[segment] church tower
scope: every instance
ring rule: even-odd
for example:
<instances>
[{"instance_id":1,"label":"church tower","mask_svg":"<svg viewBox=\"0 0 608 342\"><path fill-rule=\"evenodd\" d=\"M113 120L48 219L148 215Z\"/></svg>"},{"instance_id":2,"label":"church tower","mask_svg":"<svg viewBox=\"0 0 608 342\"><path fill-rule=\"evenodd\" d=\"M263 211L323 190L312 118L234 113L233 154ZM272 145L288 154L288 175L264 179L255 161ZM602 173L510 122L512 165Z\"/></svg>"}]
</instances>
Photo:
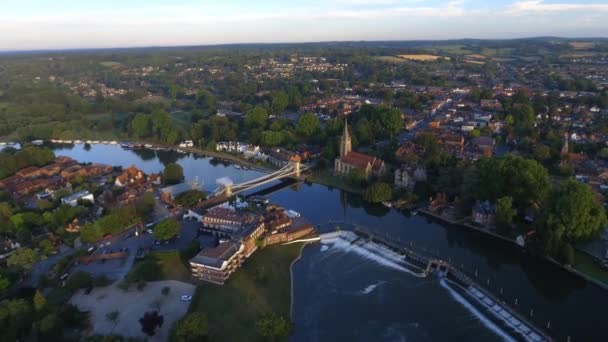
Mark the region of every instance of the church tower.
<instances>
[{"instance_id":1,"label":"church tower","mask_svg":"<svg viewBox=\"0 0 608 342\"><path fill-rule=\"evenodd\" d=\"M340 143L340 158L344 157L349 154L352 150L351 137L349 132L348 127L347 119L345 119L344 132L341 138Z\"/></svg>"},{"instance_id":2,"label":"church tower","mask_svg":"<svg viewBox=\"0 0 608 342\"><path fill-rule=\"evenodd\" d=\"M569 153L569 141L568 132L564 133L564 143L561 150L561 154L562 156L570 154Z\"/></svg>"}]
</instances>

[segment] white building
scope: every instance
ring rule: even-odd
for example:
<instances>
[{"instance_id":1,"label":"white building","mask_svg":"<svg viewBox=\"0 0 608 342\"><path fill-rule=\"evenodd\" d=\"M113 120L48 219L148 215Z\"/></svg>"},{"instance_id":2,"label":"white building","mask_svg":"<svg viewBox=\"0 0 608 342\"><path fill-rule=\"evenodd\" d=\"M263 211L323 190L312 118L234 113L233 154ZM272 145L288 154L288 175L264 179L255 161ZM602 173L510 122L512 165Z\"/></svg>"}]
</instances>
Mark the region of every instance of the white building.
<instances>
[{"instance_id":1,"label":"white building","mask_svg":"<svg viewBox=\"0 0 608 342\"><path fill-rule=\"evenodd\" d=\"M94 203L94 196L88 190L85 190L78 192L68 196L61 198L61 200L62 204L66 204L71 206L74 207L78 205L78 200L89 201L90 203Z\"/></svg>"}]
</instances>

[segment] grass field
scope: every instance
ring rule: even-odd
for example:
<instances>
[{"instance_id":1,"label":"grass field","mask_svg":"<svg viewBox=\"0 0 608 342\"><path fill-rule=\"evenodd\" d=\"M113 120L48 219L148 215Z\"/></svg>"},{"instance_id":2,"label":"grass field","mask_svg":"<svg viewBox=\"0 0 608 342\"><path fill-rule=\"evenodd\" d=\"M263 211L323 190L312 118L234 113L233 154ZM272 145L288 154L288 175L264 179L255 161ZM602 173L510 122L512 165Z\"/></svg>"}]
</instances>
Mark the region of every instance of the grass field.
<instances>
[{"instance_id":1,"label":"grass field","mask_svg":"<svg viewBox=\"0 0 608 342\"><path fill-rule=\"evenodd\" d=\"M455 55L461 55L472 54L473 52L465 47L464 45L460 45L456 44L454 45L443 45L435 46L434 49L437 53L445 53Z\"/></svg>"},{"instance_id":2,"label":"grass field","mask_svg":"<svg viewBox=\"0 0 608 342\"><path fill-rule=\"evenodd\" d=\"M301 249L301 243L284 246L277 245L268 247L258 251L238 270L231 277L223 286L204 283L198 287L190 308L191 312L203 312L208 315L211 341L256 341L255 325L257 320L266 315L273 314L289 317L290 313L291 293L291 279L290 268L291 262L299 256Z\"/></svg>"},{"instance_id":3,"label":"grass field","mask_svg":"<svg viewBox=\"0 0 608 342\"><path fill-rule=\"evenodd\" d=\"M175 251L162 251L150 253L149 257L154 257L157 261L162 275L161 279L166 280L171 280L190 281L191 279L190 273L189 271L182 261L179 252Z\"/></svg>"},{"instance_id":4,"label":"grass field","mask_svg":"<svg viewBox=\"0 0 608 342\"><path fill-rule=\"evenodd\" d=\"M122 66L122 64L118 62L110 61L104 61L99 63L103 66L105 67L112 68L117 68Z\"/></svg>"},{"instance_id":5,"label":"grass field","mask_svg":"<svg viewBox=\"0 0 608 342\"><path fill-rule=\"evenodd\" d=\"M608 271L602 268L597 264L593 258L585 253L577 252L575 259L575 268L588 276L606 284L608 284Z\"/></svg>"},{"instance_id":6,"label":"grass field","mask_svg":"<svg viewBox=\"0 0 608 342\"><path fill-rule=\"evenodd\" d=\"M572 41L574 42L569 42L569 45L573 48L578 50L585 49L589 49L594 47L595 45L595 43L591 42L580 42Z\"/></svg>"},{"instance_id":7,"label":"grass field","mask_svg":"<svg viewBox=\"0 0 608 342\"><path fill-rule=\"evenodd\" d=\"M436 55L424 54L405 54L401 55L398 55L397 57L409 60L420 61L435 61L444 58L444 57Z\"/></svg>"},{"instance_id":8,"label":"grass field","mask_svg":"<svg viewBox=\"0 0 608 342\"><path fill-rule=\"evenodd\" d=\"M188 112L173 112L175 113L171 113L171 119L177 124L185 128L189 128L191 124L190 119L191 121L191 114Z\"/></svg>"},{"instance_id":9,"label":"grass field","mask_svg":"<svg viewBox=\"0 0 608 342\"><path fill-rule=\"evenodd\" d=\"M337 176L332 173L332 171L324 170L322 171L314 170L310 179L311 182L317 183L336 188L345 190L349 192L359 194L363 194L364 190L364 187L354 185L350 183L343 177Z\"/></svg>"},{"instance_id":10,"label":"grass field","mask_svg":"<svg viewBox=\"0 0 608 342\"><path fill-rule=\"evenodd\" d=\"M373 58L379 61L390 63L403 63L408 62L408 60L394 56L378 56Z\"/></svg>"}]
</instances>

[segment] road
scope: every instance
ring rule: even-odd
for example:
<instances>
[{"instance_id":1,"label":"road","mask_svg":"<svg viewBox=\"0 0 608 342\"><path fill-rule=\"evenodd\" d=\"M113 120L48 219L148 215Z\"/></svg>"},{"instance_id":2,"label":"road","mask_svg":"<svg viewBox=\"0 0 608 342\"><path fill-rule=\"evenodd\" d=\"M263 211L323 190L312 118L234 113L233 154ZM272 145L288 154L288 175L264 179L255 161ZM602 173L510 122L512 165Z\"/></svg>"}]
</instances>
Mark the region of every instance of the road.
<instances>
[{"instance_id":1,"label":"road","mask_svg":"<svg viewBox=\"0 0 608 342\"><path fill-rule=\"evenodd\" d=\"M121 279L129 272L135 260L135 254L139 248L151 251L176 250L183 250L187 248L192 241L198 241L200 247L205 247L214 246L215 242L215 238L208 235L201 234L199 229L202 225L198 222L187 220L180 220L180 228L179 237L174 240L165 243L155 244L156 239L150 234L145 231L136 236L134 230L113 238L102 243L103 246L94 251L93 255L99 255L105 253L124 251L129 255L126 259L119 259L93 262L87 265L81 264L74 267L72 272L80 270L90 273L94 276L104 275L111 279Z\"/></svg>"}]
</instances>

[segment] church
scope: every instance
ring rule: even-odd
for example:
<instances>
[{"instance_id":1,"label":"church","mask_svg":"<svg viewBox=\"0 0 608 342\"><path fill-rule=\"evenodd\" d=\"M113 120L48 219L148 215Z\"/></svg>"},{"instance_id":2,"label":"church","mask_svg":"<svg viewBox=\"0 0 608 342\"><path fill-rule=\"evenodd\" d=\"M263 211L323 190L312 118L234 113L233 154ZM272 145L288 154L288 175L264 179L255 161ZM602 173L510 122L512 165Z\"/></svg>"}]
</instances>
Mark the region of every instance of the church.
<instances>
[{"instance_id":1,"label":"church","mask_svg":"<svg viewBox=\"0 0 608 342\"><path fill-rule=\"evenodd\" d=\"M340 141L340 156L335 159L335 167L334 171L338 174L346 175L350 174L353 169L361 169L368 180L372 176L377 177L382 176L386 170L384 161L376 157L365 154L352 151L352 144L347 122L345 122L344 131Z\"/></svg>"}]
</instances>

